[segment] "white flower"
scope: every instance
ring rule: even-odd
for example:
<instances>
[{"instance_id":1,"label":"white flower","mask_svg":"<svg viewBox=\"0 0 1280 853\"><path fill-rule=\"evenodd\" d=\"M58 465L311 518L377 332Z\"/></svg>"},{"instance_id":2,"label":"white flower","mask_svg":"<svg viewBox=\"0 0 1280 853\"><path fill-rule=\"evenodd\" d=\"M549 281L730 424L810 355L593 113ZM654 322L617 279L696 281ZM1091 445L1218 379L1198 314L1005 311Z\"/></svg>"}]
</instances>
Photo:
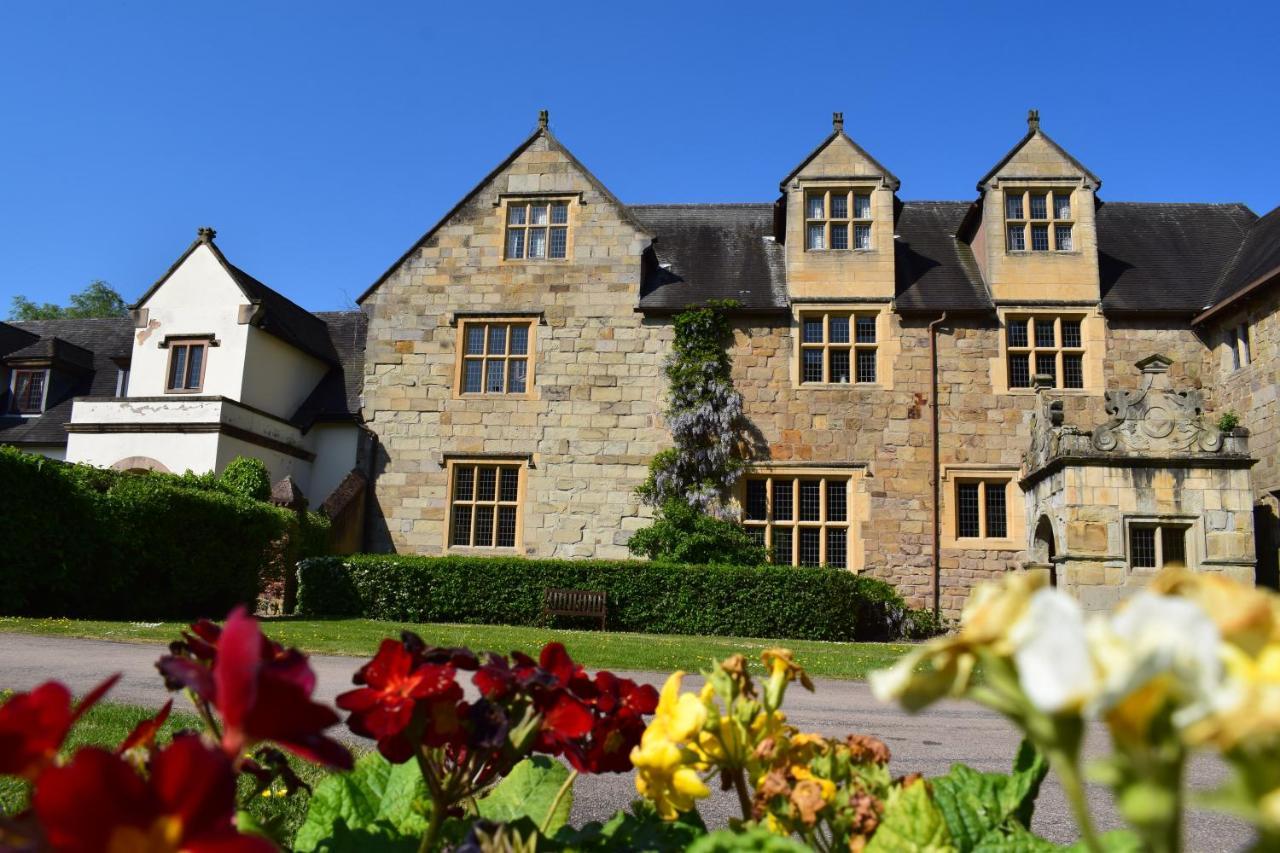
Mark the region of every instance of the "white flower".
<instances>
[{"instance_id":1,"label":"white flower","mask_svg":"<svg viewBox=\"0 0 1280 853\"><path fill-rule=\"evenodd\" d=\"M1090 644L1103 674L1103 688L1094 705L1094 710L1104 715L1118 708L1138 691L1149 688L1174 701L1178 708L1173 721L1180 726L1193 722L1209 712L1213 698L1223 687L1223 669L1220 653L1221 638L1217 626L1203 608L1188 599L1143 592L1136 595L1108 619L1098 619L1089 626Z\"/></svg>"},{"instance_id":2,"label":"white flower","mask_svg":"<svg viewBox=\"0 0 1280 853\"><path fill-rule=\"evenodd\" d=\"M1013 656L1022 690L1037 709L1049 714L1080 710L1095 696L1101 685L1097 669L1087 641L1083 612L1074 598L1056 589L1043 588L1033 594L1023 614L1009 632L1014 649Z\"/></svg>"}]
</instances>

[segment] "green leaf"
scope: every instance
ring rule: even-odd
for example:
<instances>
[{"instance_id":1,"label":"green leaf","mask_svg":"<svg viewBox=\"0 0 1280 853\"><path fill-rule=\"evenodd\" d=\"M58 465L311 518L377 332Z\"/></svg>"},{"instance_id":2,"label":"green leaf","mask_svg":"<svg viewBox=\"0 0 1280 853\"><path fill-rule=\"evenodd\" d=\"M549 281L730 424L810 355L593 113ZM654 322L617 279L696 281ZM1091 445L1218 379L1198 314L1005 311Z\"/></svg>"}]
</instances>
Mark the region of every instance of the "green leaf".
<instances>
[{"instance_id":1,"label":"green leaf","mask_svg":"<svg viewBox=\"0 0 1280 853\"><path fill-rule=\"evenodd\" d=\"M409 843L404 849L416 849L417 840L426 829L429 806L425 784L416 765L412 763L392 765L375 751L359 759L351 773L329 775L315 787L305 821L299 829L294 844L296 851L341 851L365 849L398 850L402 841Z\"/></svg>"},{"instance_id":2,"label":"green leaf","mask_svg":"<svg viewBox=\"0 0 1280 853\"><path fill-rule=\"evenodd\" d=\"M578 829L566 826L555 835L554 841L577 853L593 853L597 851L628 850L637 853L666 853L670 851L683 851L707 832L699 814L695 811L682 814L674 821L664 821L657 814L651 803L639 799L632 806L632 812L618 812L605 823L591 822Z\"/></svg>"},{"instance_id":3,"label":"green leaf","mask_svg":"<svg viewBox=\"0 0 1280 853\"><path fill-rule=\"evenodd\" d=\"M545 756L536 756L521 761L491 792L477 802L477 811L482 818L501 823L509 823L526 816L547 835L552 835L567 823L573 799L571 787L560 797L561 788L569 781L570 771L562 764Z\"/></svg>"},{"instance_id":4,"label":"green leaf","mask_svg":"<svg viewBox=\"0 0 1280 853\"><path fill-rule=\"evenodd\" d=\"M889 796L881 822L864 853L952 853L956 851L944 816L931 799L924 780L919 780L907 787L897 789Z\"/></svg>"},{"instance_id":5,"label":"green leaf","mask_svg":"<svg viewBox=\"0 0 1280 853\"><path fill-rule=\"evenodd\" d=\"M986 834L971 853L1056 853L1060 848L1055 844L1036 836L1018 822L1010 821L1002 826Z\"/></svg>"},{"instance_id":6,"label":"green leaf","mask_svg":"<svg viewBox=\"0 0 1280 853\"><path fill-rule=\"evenodd\" d=\"M956 848L963 853L976 850L989 834L1003 829L1003 836L1011 832L1006 825L1012 823L1028 826L1038 789L1047 771L1047 764L1042 756L1024 742L1015 761L1015 772L1011 775L978 772L964 765L954 765L948 774L931 780L934 801L943 815Z\"/></svg>"},{"instance_id":7,"label":"green leaf","mask_svg":"<svg viewBox=\"0 0 1280 853\"><path fill-rule=\"evenodd\" d=\"M746 851L761 851L765 853L809 853L809 847L789 837L782 837L766 830L757 828L743 832L735 832L731 830L721 830L708 834L687 847L689 853L746 853Z\"/></svg>"}]
</instances>

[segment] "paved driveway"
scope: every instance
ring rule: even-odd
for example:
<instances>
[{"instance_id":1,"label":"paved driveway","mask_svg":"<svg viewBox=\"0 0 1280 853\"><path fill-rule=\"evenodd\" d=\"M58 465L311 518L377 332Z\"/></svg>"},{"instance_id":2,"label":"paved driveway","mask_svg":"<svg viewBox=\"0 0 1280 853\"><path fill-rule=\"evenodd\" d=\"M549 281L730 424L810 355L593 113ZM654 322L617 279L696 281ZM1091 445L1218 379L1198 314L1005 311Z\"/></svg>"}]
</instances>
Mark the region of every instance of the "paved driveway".
<instances>
[{"instance_id":1,"label":"paved driveway","mask_svg":"<svg viewBox=\"0 0 1280 853\"><path fill-rule=\"evenodd\" d=\"M795 687L788 693L788 718L802 729L839 737L854 731L881 737L893 751L892 767L897 774L918 771L930 776L945 773L952 763L962 762L982 771L1007 771L1019 739L1013 728L1000 717L970 703L946 702L914 717L875 701L864 682L818 680L814 695ZM59 678L77 693L85 692L109 672L124 674L108 698L114 702L156 707L169 697L152 664L165 649L159 646L0 633L0 687L24 690L50 678ZM575 789L574 823L600 819L625 806L636 796L630 774L581 778ZM1187 824L1187 850L1209 852L1243 850L1251 838L1247 826L1219 815L1194 813ZM1043 788L1034 819L1035 831L1056 842L1070 842L1077 835L1059 786L1051 775ZM317 698L328 703L348 686L358 660L349 657L315 656L311 659L318 676ZM1207 756L1193 763L1189 775L1192 788L1210 789L1224 777L1224 767ZM720 825L737 810L732 797L718 793L700 808L709 824ZM1119 826L1104 790L1090 791L1103 829ZM1087 750L1100 755L1106 750L1106 733L1097 726L1090 733ZM638 679L660 686L664 674L632 673ZM701 680L690 678L687 687L696 689Z\"/></svg>"}]
</instances>

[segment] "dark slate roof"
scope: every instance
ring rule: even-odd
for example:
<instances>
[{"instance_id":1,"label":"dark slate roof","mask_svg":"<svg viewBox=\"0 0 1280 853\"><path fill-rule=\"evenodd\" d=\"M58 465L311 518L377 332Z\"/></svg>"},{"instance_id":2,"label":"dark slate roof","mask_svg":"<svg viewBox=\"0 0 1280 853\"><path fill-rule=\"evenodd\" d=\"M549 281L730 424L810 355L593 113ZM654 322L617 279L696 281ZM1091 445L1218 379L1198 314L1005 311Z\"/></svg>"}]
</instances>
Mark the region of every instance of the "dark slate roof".
<instances>
[{"instance_id":1,"label":"dark slate roof","mask_svg":"<svg viewBox=\"0 0 1280 853\"><path fill-rule=\"evenodd\" d=\"M1253 222L1233 262L1223 275L1215 294L1214 302L1230 298L1261 279L1280 270L1280 206Z\"/></svg>"},{"instance_id":2,"label":"dark slate roof","mask_svg":"<svg viewBox=\"0 0 1280 853\"><path fill-rule=\"evenodd\" d=\"M937 201L910 201L902 203L895 229L896 304L899 311L990 311L993 307L970 246L955 237L972 205L967 202Z\"/></svg>"},{"instance_id":3,"label":"dark slate roof","mask_svg":"<svg viewBox=\"0 0 1280 853\"><path fill-rule=\"evenodd\" d=\"M1096 208L1103 312L1196 313L1212 302L1224 270L1236 255L1255 216L1245 205L1233 204L1103 202Z\"/></svg>"},{"instance_id":4,"label":"dark slate roof","mask_svg":"<svg viewBox=\"0 0 1280 853\"><path fill-rule=\"evenodd\" d=\"M314 316L325 324L327 336L338 360L292 417L293 423L303 429L308 429L317 422L359 420L361 409L360 401L364 374L364 352L368 317L361 311L317 312Z\"/></svg>"},{"instance_id":5,"label":"dark slate roof","mask_svg":"<svg viewBox=\"0 0 1280 853\"><path fill-rule=\"evenodd\" d=\"M65 445L67 438L64 426L70 419L73 398L79 396L113 396L116 390L117 374L116 358L127 362L132 352L133 322L128 318L108 318L17 322L13 325L41 339L40 343L57 340L70 344L90 355L89 369L59 376L71 380L69 385L51 381L46 411L41 416L25 418L0 414L0 442L11 444L46 445ZM61 390L56 397L52 396L61 385Z\"/></svg>"},{"instance_id":6,"label":"dark slate roof","mask_svg":"<svg viewBox=\"0 0 1280 853\"><path fill-rule=\"evenodd\" d=\"M788 306L783 247L774 241L774 208L772 204L631 205L629 211L655 239L644 260L639 306L642 311L659 312L677 311L713 299L734 299L747 311L782 311Z\"/></svg>"},{"instance_id":7,"label":"dark slate roof","mask_svg":"<svg viewBox=\"0 0 1280 853\"><path fill-rule=\"evenodd\" d=\"M273 335L320 360L336 365L340 363L338 355L332 344L324 321L234 265L224 261L227 269L241 289L250 300L261 305L264 314L254 323L261 330ZM222 254L211 244L217 255Z\"/></svg>"},{"instance_id":8,"label":"dark slate roof","mask_svg":"<svg viewBox=\"0 0 1280 853\"><path fill-rule=\"evenodd\" d=\"M0 322L0 356L6 355L38 340L38 336L8 323Z\"/></svg>"},{"instance_id":9,"label":"dark slate roof","mask_svg":"<svg viewBox=\"0 0 1280 853\"><path fill-rule=\"evenodd\" d=\"M4 360L9 363L23 361L49 361L80 370L93 370L93 352L59 337L40 337L32 343L8 353L4 356Z\"/></svg>"}]
</instances>

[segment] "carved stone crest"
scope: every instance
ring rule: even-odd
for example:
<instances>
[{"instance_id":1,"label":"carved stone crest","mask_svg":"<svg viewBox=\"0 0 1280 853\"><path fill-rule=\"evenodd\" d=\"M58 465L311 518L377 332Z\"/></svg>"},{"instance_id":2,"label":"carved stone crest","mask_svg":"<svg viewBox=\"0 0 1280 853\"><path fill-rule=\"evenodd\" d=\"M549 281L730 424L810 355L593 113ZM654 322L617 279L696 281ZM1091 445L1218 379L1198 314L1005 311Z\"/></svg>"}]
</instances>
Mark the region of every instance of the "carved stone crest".
<instances>
[{"instance_id":1,"label":"carved stone crest","mask_svg":"<svg viewBox=\"0 0 1280 853\"><path fill-rule=\"evenodd\" d=\"M1129 452L1145 454L1200 452L1216 452L1222 448L1223 439L1219 429L1203 420L1203 394L1198 390L1174 391L1170 386L1168 370L1172 362L1162 355L1153 355L1136 363L1143 375L1141 388L1133 391L1110 391L1106 393L1106 411L1111 419L1092 430L1092 444L1095 449L1105 452Z\"/></svg>"}]
</instances>

